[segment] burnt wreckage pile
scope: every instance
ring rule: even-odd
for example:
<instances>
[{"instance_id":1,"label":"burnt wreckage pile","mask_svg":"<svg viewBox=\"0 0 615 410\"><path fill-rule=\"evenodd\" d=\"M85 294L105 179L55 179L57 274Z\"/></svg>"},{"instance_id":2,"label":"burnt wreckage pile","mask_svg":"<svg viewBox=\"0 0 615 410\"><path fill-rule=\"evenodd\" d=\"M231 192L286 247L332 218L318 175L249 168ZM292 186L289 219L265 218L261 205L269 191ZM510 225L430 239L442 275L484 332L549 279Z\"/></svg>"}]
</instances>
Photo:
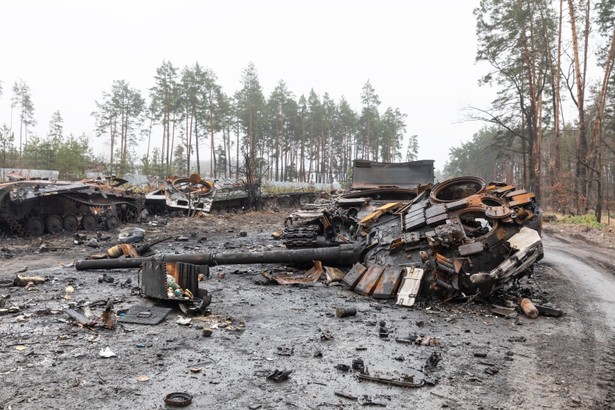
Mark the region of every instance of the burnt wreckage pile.
<instances>
[{"instance_id":1,"label":"burnt wreckage pile","mask_svg":"<svg viewBox=\"0 0 615 410\"><path fill-rule=\"evenodd\" d=\"M193 174L189 177L168 177L166 180L166 188L153 191L149 193L145 196L145 205L149 212L155 214L177 211L185 213L196 212L200 211L209 212L216 192L213 181L206 180L202 178L197 174Z\"/></svg>"},{"instance_id":2,"label":"burnt wreckage pile","mask_svg":"<svg viewBox=\"0 0 615 410\"><path fill-rule=\"evenodd\" d=\"M0 231L25 236L38 236L44 233L58 234L63 231L72 232L82 229L93 231L100 228L113 230L122 222L138 222L143 206L143 199L141 195L120 187L128 181L120 179L114 179L109 182L94 180L75 182L54 182L43 180L28 180L11 182L0 184Z\"/></svg>"},{"instance_id":3,"label":"burnt wreckage pile","mask_svg":"<svg viewBox=\"0 0 615 410\"><path fill-rule=\"evenodd\" d=\"M446 181L432 187L418 187L419 194L411 201L393 201L367 197L354 198L357 193L351 193L316 209L298 211L289 217L285 234L287 246L298 249L317 246L332 246L352 243L359 244L362 250L357 262L343 279L343 284L357 293L383 299L396 297L400 305L412 305L420 289L422 294L436 295L444 299L478 293L488 295L507 282L524 274L544 255L540 236L541 212L533 194L503 183L489 183L477 177L462 177Z\"/></svg>"},{"instance_id":4,"label":"burnt wreckage pile","mask_svg":"<svg viewBox=\"0 0 615 410\"><path fill-rule=\"evenodd\" d=\"M255 201L264 206L286 206L294 204L300 205L312 202L319 197L319 192L302 191L271 193L266 193L259 188L256 193L250 193L250 187L242 180L218 180L214 181L203 179L197 174L193 174L188 177L167 177L165 188L159 189L149 193L145 197L145 206L150 214L162 214L171 213L194 214L201 212L207 213L211 211L235 211L253 206Z\"/></svg>"},{"instance_id":5,"label":"burnt wreckage pile","mask_svg":"<svg viewBox=\"0 0 615 410\"><path fill-rule=\"evenodd\" d=\"M261 263L283 263L295 265L315 265L303 278L271 277L279 283L317 281L328 267L352 267L339 275L343 285L359 294L382 299L396 299L399 305L412 306L419 294L439 297L445 300L455 297L479 294L486 296L510 281L525 275L544 254L540 237L541 211L534 194L504 183L488 183L478 177L459 177L433 186L429 183L433 178L433 161L419 161L401 164L384 164L365 161L354 163L352 190L325 201L309 205L287 217L283 238L287 249L258 252L245 251L190 254L170 254L108 260L83 260L76 263L76 269L139 268L150 262L159 264L182 263L207 266Z\"/></svg>"}]
</instances>

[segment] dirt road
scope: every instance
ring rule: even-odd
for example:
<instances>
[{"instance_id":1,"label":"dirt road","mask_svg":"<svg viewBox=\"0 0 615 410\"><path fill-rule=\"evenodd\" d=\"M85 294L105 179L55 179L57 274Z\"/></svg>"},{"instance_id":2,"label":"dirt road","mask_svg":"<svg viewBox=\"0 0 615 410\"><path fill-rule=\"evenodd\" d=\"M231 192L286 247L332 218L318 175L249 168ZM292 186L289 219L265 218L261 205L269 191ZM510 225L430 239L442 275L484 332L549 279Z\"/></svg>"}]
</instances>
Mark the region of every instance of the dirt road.
<instances>
[{"instance_id":1,"label":"dirt road","mask_svg":"<svg viewBox=\"0 0 615 410\"><path fill-rule=\"evenodd\" d=\"M372 300L334 286L270 286L260 273L282 268L271 265L213 267L210 280L201 283L213 296L210 316L194 317L188 326L176 322L185 316L176 309L159 325L118 324L113 330L79 327L64 313L69 306L77 309L93 302L114 299L116 309L155 304L134 292L137 270L76 272L69 263L93 250L63 238L44 238L49 248L66 248L34 255L42 243L2 240L3 256L0 280L12 279L16 271L28 265L27 274L44 275L48 280L31 291L20 287L0 287L5 307L18 306L20 311L0 316L0 382L0 406L6 409L124 409L128 408L165 409L164 398L169 392L189 392L193 397L191 408L252 409L293 409L362 408L361 404L380 404L392 409L412 408L437 409L446 406L459 409L492 408L550 409L614 407L615 347L614 265L609 262L610 252L549 227L545 234L545 259L539 263L532 278L522 280L517 292L554 305L567 313L561 318L540 317L534 320L519 316L509 319L492 315L489 304L422 301L412 309L400 308L392 303ZM247 215L217 215L205 220L170 219L167 225L147 226L147 238L194 233L187 242L173 242L156 247L159 252L198 252L231 249L274 249L283 245L271 238L271 232L282 225L283 213L255 213ZM414 383L426 383L416 388L389 386L359 379L352 365L361 359L371 374L400 380L403 376L414 376ZM288 380L277 382L266 379L275 370L292 370ZM346 318L335 317L336 307L355 307L358 315ZM398 342L421 336L426 345ZM117 356L103 359L99 353L107 347ZM97 281L104 272L115 279L113 283ZM94 302L91 311L98 316L104 307ZM390 337L380 338L381 321ZM202 330L212 328L212 337L205 337Z\"/></svg>"}]
</instances>

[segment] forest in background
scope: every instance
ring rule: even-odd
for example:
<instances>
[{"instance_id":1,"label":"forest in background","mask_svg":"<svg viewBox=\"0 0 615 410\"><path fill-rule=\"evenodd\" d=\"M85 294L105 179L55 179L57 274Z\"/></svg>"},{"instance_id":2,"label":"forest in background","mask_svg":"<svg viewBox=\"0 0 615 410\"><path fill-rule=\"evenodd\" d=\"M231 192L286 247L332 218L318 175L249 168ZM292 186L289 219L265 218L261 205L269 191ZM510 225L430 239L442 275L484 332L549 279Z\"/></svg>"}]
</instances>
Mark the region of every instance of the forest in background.
<instances>
[{"instance_id":1,"label":"forest in background","mask_svg":"<svg viewBox=\"0 0 615 410\"><path fill-rule=\"evenodd\" d=\"M378 95L368 80L360 91L362 107L355 112L344 98L334 102L327 93L296 96L282 80L267 96L260 85L256 68L251 62L242 73L240 90L228 96L218 83L215 73L198 63L181 68L165 60L153 72L152 86L144 93L123 80L114 81L109 90L102 92L92 115L96 123L95 135L107 142L107 153L92 153L90 136L64 136L60 111L53 114L46 137L28 132L35 123L34 106L28 85L20 79L4 92L11 100L10 122L0 127L0 167L23 167L59 169L63 178L80 177L88 169L119 175L134 171L162 177L196 172L212 178L256 175L279 181L347 182L353 158L381 161L414 160L419 149L416 135L406 136L406 114L395 108L382 108ZM468 141L450 149L450 156L442 172L442 176L477 175L489 180L503 180L535 192L546 209L579 215L592 210L600 220L605 208L608 215L615 204L615 92L613 74L615 58L615 0L483 0L475 11L478 46L476 60L489 66L478 84L496 89L497 97L489 107L468 107L468 119L488 124Z\"/></svg>"},{"instance_id":2,"label":"forest in background","mask_svg":"<svg viewBox=\"0 0 615 410\"><path fill-rule=\"evenodd\" d=\"M446 176L477 175L489 180L502 180L525 187L538 195L544 208L570 214L594 212L599 222L605 210L609 216L615 204L615 88L613 74L615 58L615 0L524 0L518 1L496 0L482 0L476 11L478 48L476 60L488 63L492 69L481 78L481 84L490 86L497 90L497 97L488 108L472 108L469 117L488 124L469 141L452 148L443 172Z\"/></svg>"},{"instance_id":3,"label":"forest in background","mask_svg":"<svg viewBox=\"0 0 615 410\"><path fill-rule=\"evenodd\" d=\"M182 69L165 60L157 69L147 96L124 80L117 80L96 102L96 109L92 114L96 123L95 135L107 141L108 153L93 153L86 134L77 138L63 135L61 112L56 111L50 121L48 136L31 135L29 129L35 124L34 105L28 85L22 80L16 81L11 90L11 121L0 129L0 167L38 168L59 170L63 178L82 177L88 168L119 176L136 172L163 178L170 175L188 175L194 172L212 178L236 178L248 174L273 181L332 183L347 181L353 160L357 158L388 162L416 159L418 148L417 136L406 137L406 115L397 108L381 109L379 96L368 80L361 90L361 112L355 112L343 97L337 103L325 92L321 97L312 89L309 94L297 97L281 79L268 97L260 85L256 68L251 62L242 72L241 89L232 95L227 95L218 83L215 72L197 63ZM145 154L138 154L136 146L145 148Z\"/></svg>"}]
</instances>

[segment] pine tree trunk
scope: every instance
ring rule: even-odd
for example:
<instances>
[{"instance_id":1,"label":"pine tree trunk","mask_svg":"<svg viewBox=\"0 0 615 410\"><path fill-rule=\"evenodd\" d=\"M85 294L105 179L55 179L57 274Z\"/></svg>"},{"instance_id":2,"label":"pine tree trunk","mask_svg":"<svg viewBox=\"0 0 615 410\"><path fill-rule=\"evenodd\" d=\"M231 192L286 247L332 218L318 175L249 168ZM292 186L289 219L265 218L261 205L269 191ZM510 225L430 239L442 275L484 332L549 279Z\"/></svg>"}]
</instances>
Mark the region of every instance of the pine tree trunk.
<instances>
[{"instance_id":1,"label":"pine tree trunk","mask_svg":"<svg viewBox=\"0 0 615 410\"><path fill-rule=\"evenodd\" d=\"M212 92L213 91L209 90L209 125L210 129L211 149L211 155L210 174L213 178L217 178L216 162L215 151L214 128L213 123L214 118L213 113L213 103Z\"/></svg>"},{"instance_id":2,"label":"pine tree trunk","mask_svg":"<svg viewBox=\"0 0 615 410\"><path fill-rule=\"evenodd\" d=\"M577 87L578 134L577 141L576 164L575 177L576 213L579 214L584 210L587 197L587 162L588 146L584 116L584 102L585 80L587 53L587 41L590 30L586 30L585 38L586 46L584 52L584 68L581 72L578 39L578 32L576 26L576 20L574 12L573 0L568 0L573 43L573 52L575 71L575 80ZM589 18L589 0L588 5L586 21L588 22ZM585 28L589 29L588 23Z\"/></svg>"},{"instance_id":3,"label":"pine tree trunk","mask_svg":"<svg viewBox=\"0 0 615 410\"><path fill-rule=\"evenodd\" d=\"M602 176L600 171L602 166L601 161L600 150L602 146L602 123L604 114L609 83L615 61L615 26L604 66L604 74L601 89L597 101L597 105L591 137L592 167L596 174L595 178L597 183L597 193L596 216L597 221L601 223L602 211L602 205L603 195L601 181Z\"/></svg>"}]
</instances>

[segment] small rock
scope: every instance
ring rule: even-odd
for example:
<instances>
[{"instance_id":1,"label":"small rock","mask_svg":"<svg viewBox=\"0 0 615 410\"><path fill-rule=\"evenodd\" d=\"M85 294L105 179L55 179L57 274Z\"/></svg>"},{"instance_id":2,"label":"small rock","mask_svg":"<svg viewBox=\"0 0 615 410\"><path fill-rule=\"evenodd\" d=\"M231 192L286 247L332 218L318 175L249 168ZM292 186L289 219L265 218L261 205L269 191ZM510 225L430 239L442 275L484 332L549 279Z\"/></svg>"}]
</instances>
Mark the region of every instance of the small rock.
<instances>
[{"instance_id":1,"label":"small rock","mask_svg":"<svg viewBox=\"0 0 615 410\"><path fill-rule=\"evenodd\" d=\"M101 349L99 353L99 357L106 358L116 357L117 355L108 347L104 347L106 348Z\"/></svg>"}]
</instances>

